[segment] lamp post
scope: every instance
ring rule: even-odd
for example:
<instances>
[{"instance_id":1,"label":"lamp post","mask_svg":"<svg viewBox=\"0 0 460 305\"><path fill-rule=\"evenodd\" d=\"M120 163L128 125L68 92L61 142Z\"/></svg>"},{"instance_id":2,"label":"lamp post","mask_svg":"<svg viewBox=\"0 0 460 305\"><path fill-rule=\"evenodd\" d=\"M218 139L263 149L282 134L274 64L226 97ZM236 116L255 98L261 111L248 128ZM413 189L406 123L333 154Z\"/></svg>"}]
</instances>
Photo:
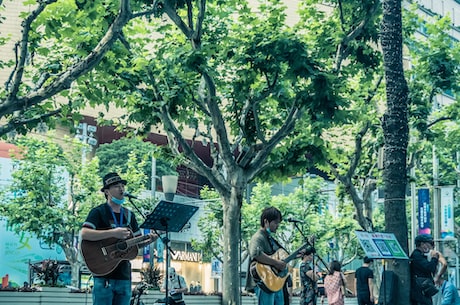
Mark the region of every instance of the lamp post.
<instances>
[{"instance_id":1,"label":"lamp post","mask_svg":"<svg viewBox=\"0 0 460 305\"><path fill-rule=\"evenodd\" d=\"M178 176L172 175L166 175L162 177L162 184L164 196L166 201L173 201L177 188L178 180ZM166 283L165 287L166 291L165 302L166 300L166 305L170 304L168 300L168 289L169 277L170 257L169 253L170 249L169 247L170 238L170 234L166 225L166 242L165 246L167 252L166 255L165 277Z\"/></svg>"},{"instance_id":2,"label":"lamp post","mask_svg":"<svg viewBox=\"0 0 460 305\"><path fill-rule=\"evenodd\" d=\"M167 176L162 176L162 181L163 191L166 201L173 201L175 193L176 193L177 189L178 180L178 176L172 175L165 175Z\"/></svg>"}]
</instances>

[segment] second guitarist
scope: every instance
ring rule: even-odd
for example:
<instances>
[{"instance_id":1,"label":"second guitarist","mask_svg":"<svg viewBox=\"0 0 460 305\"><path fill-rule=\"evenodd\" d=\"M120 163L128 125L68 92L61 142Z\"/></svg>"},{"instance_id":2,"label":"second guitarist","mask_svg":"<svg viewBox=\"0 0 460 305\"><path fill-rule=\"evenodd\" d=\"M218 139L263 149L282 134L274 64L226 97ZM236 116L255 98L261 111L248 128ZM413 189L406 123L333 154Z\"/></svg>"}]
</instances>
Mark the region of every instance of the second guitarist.
<instances>
[{"instance_id":1,"label":"second guitarist","mask_svg":"<svg viewBox=\"0 0 460 305\"><path fill-rule=\"evenodd\" d=\"M250 261L270 266L278 271L286 270L287 264L282 260L270 256L282 248L279 243L273 238L272 234L275 233L282 219L281 211L274 207L267 207L262 212L260 219L260 225L261 227L252 237L249 244L249 251ZM284 305L283 289L273 292L267 290L259 279L253 277L251 270L247 271L246 291L255 292L257 296L259 305ZM250 269L253 264L249 264Z\"/></svg>"},{"instance_id":2,"label":"second guitarist","mask_svg":"<svg viewBox=\"0 0 460 305\"><path fill-rule=\"evenodd\" d=\"M103 177L103 186L101 190L104 194L106 198L106 203L93 208L88 215L81 231L81 237L83 241L101 241L109 239L125 240L131 237L140 236L141 232L135 217L133 213L123 206L124 200L124 189L127 181L122 179L117 173L109 173ZM131 296L131 265L129 260L120 260L112 272L102 276L94 276L94 284L92 292L93 305L129 305ZM147 243L155 240L158 236L152 235Z\"/></svg>"}]
</instances>

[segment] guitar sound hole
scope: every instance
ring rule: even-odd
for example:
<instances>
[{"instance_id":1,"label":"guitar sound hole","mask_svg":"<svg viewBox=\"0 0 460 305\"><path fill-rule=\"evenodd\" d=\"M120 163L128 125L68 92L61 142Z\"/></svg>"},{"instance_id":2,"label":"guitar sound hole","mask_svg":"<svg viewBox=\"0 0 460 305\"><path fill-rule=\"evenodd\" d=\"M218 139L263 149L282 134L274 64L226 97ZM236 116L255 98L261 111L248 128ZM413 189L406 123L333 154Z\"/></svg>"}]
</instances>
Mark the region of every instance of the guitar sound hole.
<instances>
[{"instance_id":1,"label":"guitar sound hole","mask_svg":"<svg viewBox=\"0 0 460 305\"><path fill-rule=\"evenodd\" d=\"M128 247L126 242L121 242L117 243L117 250L122 251L128 250L127 249Z\"/></svg>"}]
</instances>

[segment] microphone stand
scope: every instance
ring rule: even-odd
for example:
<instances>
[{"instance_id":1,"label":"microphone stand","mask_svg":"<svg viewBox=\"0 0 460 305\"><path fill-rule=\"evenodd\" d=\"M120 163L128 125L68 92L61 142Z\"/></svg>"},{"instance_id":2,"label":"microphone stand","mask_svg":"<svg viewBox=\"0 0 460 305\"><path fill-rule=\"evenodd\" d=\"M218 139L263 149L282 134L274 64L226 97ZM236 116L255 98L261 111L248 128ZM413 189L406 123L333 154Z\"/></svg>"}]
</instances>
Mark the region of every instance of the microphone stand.
<instances>
[{"instance_id":1,"label":"microphone stand","mask_svg":"<svg viewBox=\"0 0 460 305\"><path fill-rule=\"evenodd\" d=\"M169 304L168 292L169 276L169 253L171 252L172 255L175 255L175 252L171 249L169 245L168 222L169 219L165 217L161 218L161 223L166 229L165 233L165 237L161 238L160 238L164 245L166 250L166 266L165 275L166 279L165 286L166 291L165 292L165 305ZM148 219L147 218L141 211L133 201L132 202L133 197L129 196L127 196L130 203L142 217L143 217L144 221ZM154 228L151 228L159 238L161 236L158 231Z\"/></svg>"},{"instance_id":2,"label":"microphone stand","mask_svg":"<svg viewBox=\"0 0 460 305\"><path fill-rule=\"evenodd\" d=\"M324 262L322 258L316 253L316 249L314 247L314 242L313 240L313 245L298 225L299 222L297 221L295 222L293 222L295 227L300 233L308 245L314 250L313 255L313 262L312 260L313 268L313 272L315 275L315 266L314 261L315 255L319 260L325 267L328 272L330 272L328 265Z\"/></svg>"}]
</instances>

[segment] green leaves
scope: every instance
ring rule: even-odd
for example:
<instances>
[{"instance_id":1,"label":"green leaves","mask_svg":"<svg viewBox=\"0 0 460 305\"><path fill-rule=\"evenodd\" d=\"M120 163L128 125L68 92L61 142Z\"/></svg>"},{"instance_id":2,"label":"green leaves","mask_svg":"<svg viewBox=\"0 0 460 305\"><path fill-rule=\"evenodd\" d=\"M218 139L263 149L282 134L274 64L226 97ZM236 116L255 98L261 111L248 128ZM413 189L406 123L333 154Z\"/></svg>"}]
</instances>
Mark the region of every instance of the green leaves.
<instances>
[{"instance_id":1,"label":"green leaves","mask_svg":"<svg viewBox=\"0 0 460 305\"><path fill-rule=\"evenodd\" d=\"M18 140L19 154L13 157L15 170L12 174L13 180L12 185L1 191L2 203L1 215L7 218L9 224L13 226L16 233L27 232L41 239L49 245L57 244L64 248L73 247L73 237L70 232L79 230L88 209L92 204L102 199L96 199L94 179L97 175L96 168L91 161L87 167L81 166L81 145L67 140L69 150L65 151L51 138L41 140L30 137L23 137ZM92 175L87 172L80 177L81 170L88 167L93 166Z\"/></svg>"}]
</instances>

